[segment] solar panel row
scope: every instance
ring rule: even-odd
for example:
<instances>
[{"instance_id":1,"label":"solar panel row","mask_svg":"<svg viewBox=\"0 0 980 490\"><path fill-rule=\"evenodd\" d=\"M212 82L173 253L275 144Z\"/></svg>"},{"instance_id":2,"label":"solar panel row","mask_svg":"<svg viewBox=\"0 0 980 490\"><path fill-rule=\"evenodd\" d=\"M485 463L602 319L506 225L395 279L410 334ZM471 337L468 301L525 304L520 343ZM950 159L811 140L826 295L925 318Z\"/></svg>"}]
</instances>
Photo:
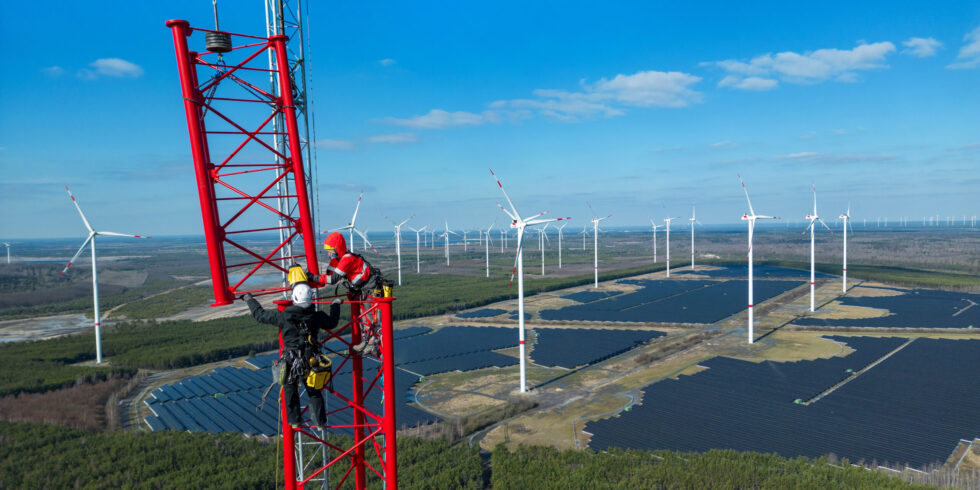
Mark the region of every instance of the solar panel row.
<instances>
[{"instance_id":1,"label":"solar panel row","mask_svg":"<svg viewBox=\"0 0 980 490\"><path fill-rule=\"evenodd\" d=\"M713 323L746 309L746 298L747 282L743 280L731 280L722 282L694 280L661 280L637 282L642 286L639 291L585 304L569 306L558 310L544 310L539 313L542 320L579 321L655 322L672 323ZM755 282L755 302L760 303L800 285L798 281L765 280Z\"/></svg>"},{"instance_id":2,"label":"solar panel row","mask_svg":"<svg viewBox=\"0 0 980 490\"><path fill-rule=\"evenodd\" d=\"M843 296L839 300L842 305L882 309L892 312L889 316L883 317L855 319L836 319L806 318L795 320L794 324L808 326L838 326L884 328L971 328L980 328L980 307L974 306L980 303L980 295L975 294L929 290L911 290L895 296L871 297L859 297Z\"/></svg>"},{"instance_id":3,"label":"solar panel row","mask_svg":"<svg viewBox=\"0 0 980 490\"><path fill-rule=\"evenodd\" d=\"M847 357L817 360L778 366L717 358L704 363L710 369L693 375L655 383L644 389L643 403L615 418L587 423L586 430L594 435L589 446L595 449L614 447L703 451L713 448L729 448L745 451L776 452L784 456L818 457L831 452L855 461L864 460L920 466L945 459L960 438L971 439L980 433L980 388L975 381L975 374L980 371L980 340L949 340L919 339L808 407L792 402L826 388L847 368L859 369L895 347L896 339L837 337L858 350Z\"/></svg>"},{"instance_id":4,"label":"solar panel row","mask_svg":"<svg viewBox=\"0 0 980 490\"><path fill-rule=\"evenodd\" d=\"M535 341L531 356L538 365L572 368L582 365L595 363L631 349L648 340L665 335L661 332L648 330L598 329L555 329L535 328Z\"/></svg>"},{"instance_id":5,"label":"solar panel row","mask_svg":"<svg viewBox=\"0 0 980 490\"><path fill-rule=\"evenodd\" d=\"M569 299L581 303L587 303L598 300L621 294L621 291L584 291L560 296L565 299Z\"/></svg>"}]
</instances>

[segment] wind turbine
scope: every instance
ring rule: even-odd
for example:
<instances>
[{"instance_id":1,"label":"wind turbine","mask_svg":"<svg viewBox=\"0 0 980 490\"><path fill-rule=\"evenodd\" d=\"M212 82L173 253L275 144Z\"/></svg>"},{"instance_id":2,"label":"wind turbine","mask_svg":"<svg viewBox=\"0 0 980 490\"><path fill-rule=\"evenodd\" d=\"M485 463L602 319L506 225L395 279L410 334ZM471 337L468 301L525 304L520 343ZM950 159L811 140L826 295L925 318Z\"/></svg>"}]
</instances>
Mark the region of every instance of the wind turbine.
<instances>
[{"instance_id":1,"label":"wind turbine","mask_svg":"<svg viewBox=\"0 0 980 490\"><path fill-rule=\"evenodd\" d=\"M598 248L597 241L599 229L597 224L601 221L607 219L612 216L611 214L601 218L597 217L592 209L590 204L586 203L593 214L592 223L593 223L594 251L594 287L598 289Z\"/></svg>"},{"instance_id":2,"label":"wind turbine","mask_svg":"<svg viewBox=\"0 0 980 490\"><path fill-rule=\"evenodd\" d=\"M370 243L365 233L355 227L356 219L363 195L363 189L360 193L351 221L347 225L334 229L340 232L347 230L349 233L349 246L351 251L353 251L355 246L354 235L356 232L362 238L365 244L365 251L369 245L372 250L375 248Z\"/></svg>"},{"instance_id":3,"label":"wind turbine","mask_svg":"<svg viewBox=\"0 0 980 490\"><path fill-rule=\"evenodd\" d=\"M666 223L666 277L670 277L670 249L669 242L670 234L670 224L672 220L677 219L681 219L678 217L668 217L663 219Z\"/></svg>"},{"instance_id":4,"label":"wind turbine","mask_svg":"<svg viewBox=\"0 0 980 490\"><path fill-rule=\"evenodd\" d=\"M87 245L91 242L92 270L94 313L94 325L96 344L96 363L101 365L102 359L100 314L98 296L96 248L95 244L97 235L142 238L151 238L138 235L125 234L113 232L101 231L95 231L88 222L79 205L67 186L65 186L67 192L73 203L78 211L85 226L90 233L76 253L68 263L59 276L60 278L65 274Z\"/></svg>"},{"instance_id":5,"label":"wind turbine","mask_svg":"<svg viewBox=\"0 0 980 490\"><path fill-rule=\"evenodd\" d=\"M429 225L427 224L421 228L417 229L409 227L409 229L415 232L416 236L416 247L417 269L417 273L420 273L419 245L419 239L420 233L424 235L424 231ZM400 271L400 266L399 269Z\"/></svg>"},{"instance_id":6,"label":"wind turbine","mask_svg":"<svg viewBox=\"0 0 980 490\"><path fill-rule=\"evenodd\" d=\"M503 229L502 228L499 232L501 236L500 240L501 242L501 253L504 253L506 245L507 239L507 231Z\"/></svg>"},{"instance_id":7,"label":"wind turbine","mask_svg":"<svg viewBox=\"0 0 980 490\"><path fill-rule=\"evenodd\" d=\"M583 252L586 248L586 239L588 235L587 227L588 225L587 224L583 226L583 230L580 234L582 235L583 243L582 248Z\"/></svg>"},{"instance_id":8,"label":"wind turbine","mask_svg":"<svg viewBox=\"0 0 980 490\"><path fill-rule=\"evenodd\" d=\"M445 241L445 254L447 265L449 267L449 235L452 234L459 236L459 233L451 231L448 226L448 221L444 219L445 228L445 232L442 236L444 237Z\"/></svg>"},{"instance_id":9,"label":"wind turbine","mask_svg":"<svg viewBox=\"0 0 980 490\"><path fill-rule=\"evenodd\" d=\"M396 223L387 216L385 216L391 223L395 225L396 250L397 262L398 280L398 284L400 287L402 283L401 278L401 267L400 244L401 227L411 219L415 216L413 214L411 217L405 220L400 223Z\"/></svg>"},{"instance_id":10,"label":"wind turbine","mask_svg":"<svg viewBox=\"0 0 980 490\"><path fill-rule=\"evenodd\" d=\"M753 294L753 235L755 224L757 219L779 219L776 217L761 215L756 215L753 209L745 186L739 174L738 177L746 197L749 209L749 214L743 214L741 219L748 222L748 306L748 344L754 343L754 335L753 330L754 326L753 303L754 299Z\"/></svg>"},{"instance_id":11,"label":"wind turbine","mask_svg":"<svg viewBox=\"0 0 980 490\"><path fill-rule=\"evenodd\" d=\"M3 243L6 247L7 259L7 264L10 264L10 248L11 244L7 242L3 242Z\"/></svg>"},{"instance_id":12,"label":"wind turbine","mask_svg":"<svg viewBox=\"0 0 980 490\"><path fill-rule=\"evenodd\" d=\"M515 263L512 273L511 284L513 283L513 277L516 273L518 280L518 308L520 372L520 392L524 394L527 390L526 385L526 365L524 319L523 263L522 248L524 233L527 227L571 218L540 219L547 211L525 218L521 217L500 182L491 168L491 172L510 207L510 212L497 202L499 208L512 219L511 227L517 229L517 241Z\"/></svg>"},{"instance_id":13,"label":"wind turbine","mask_svg":"<svg viewBox=\"0 0 980 490\"><path fill-rule=\"evenodd\" d=\"M489 272L489 247L491 243L491 238L490 233L493 227L495 226L496 222L494 221L491 225L486 231L486 241L484 242L485 246L486 268L486 277L488 278L490 277Z\"/></svg>"},{"instance_id":14,"label":"wind turbine","mask_svg":"<svg viewBox=\"0 0 980 490\"><path fill-rule=\"evenodd\" d=\"M812 187L813 191L814 203L813 213L806 216L809 223L803 234L810 230L811 240L811 251L810 255L811 260L810 283L810 311L815 312L815 223L819 221L826 229L832 233L832 231L817 214L816 196L814 183Z\"/></svg>"},{"instance_id":15,"label":"wind turbine","mask_svg":"<svg viewBox=\"0 0 980 490\"><path fill-rule=\"evenodd\" d=\"M569 223L563 223L558 229L558 266L560 270L562 267L562 248L563 228Z\"/></svg>"},{"instance_id":16,"label":"wind turbine","mask_svg":"<svg viewBox=\"0 0 980 490\"><path fill-rule=\"evenodd\" d=\"M541 254L541 275L544 276L545 274L545 252L544 247L547 236L545 232L549 225L550 224L545 224L545 226L538 229L539 237L539 247Z\"/></svg>"},{"instance_id":17,"label":"wind turbine","mask_svg":"<svg viewBox=\"0 0 980 490\"><path fill-rule=\"evenodd\" d=\"M844 220L843 233L843 265L842 270L843 274L842 279L842 292L846 293L847 289L846 285L847 277L847 230L851 220L849 205L848 203L847 211L838 218Z\"/></svg>"},{"instance_id":18,"label":"wind turbine","mask_svg":"<svg viewBox=\"0 0 980 490\"><path fill-rule=\"evenodd\" d=\"M652 226L653 232L653 243L654 261L656 264L658 260L657 257L657 245L656 236L657 230L661 225L657 225L651 217L650 220Z\"/></svg>"},{"instance_id":19,"label":"wind turbine","mask_svg":"<svg viewBox=\"0 0 980 490\"><path fill-rule=\"evenodd\" d=\"M701 225L703 226L700 222L696 220L695 206L692 202L692 216L689 220L691 228L691 270L693 271L695 267L695 260L694 237L694 232L695 224Z\"/></svg>"}]
</instances>

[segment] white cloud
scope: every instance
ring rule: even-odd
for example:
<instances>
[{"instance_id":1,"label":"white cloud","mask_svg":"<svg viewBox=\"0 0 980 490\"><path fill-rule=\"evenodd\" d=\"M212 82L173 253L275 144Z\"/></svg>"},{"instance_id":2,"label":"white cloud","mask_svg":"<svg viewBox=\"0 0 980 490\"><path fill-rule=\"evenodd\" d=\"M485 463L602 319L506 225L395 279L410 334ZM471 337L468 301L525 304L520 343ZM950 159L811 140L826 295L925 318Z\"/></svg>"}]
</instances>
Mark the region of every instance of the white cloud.
<instances>
[{"instance_id":1,"label":"white cloud","mask_svg":"<svg viewBox=\"0 0 980 490\"><path fill-rule=\"evenodd\" d=\"M337 139L323 139L315 141L315 147L328 150L333 150L346 151L355 149L355 146L353 142L349 140Z\"/></svg>"},{"instance_id":2,"label":"white cloud","mask_svg":"<svg viewBox=\"0 0 980 490\"><path fill-rule=\"evenodd\" d=\"M396 60L395 60L391 58L387 58L377 61L380 65L385 67L390 66L396 63Z\"/></svg>"},{"instance_id":3,"label":"white cloud","mask_svg":"<svg viewBox=\"0 0 980 490\"><path fill-rule=\"evenodd\" d=\"M46 75L52 77L59 77L64 74L65 70L61 67L56 65L54 66L47 67L40 70Z\"/></svg>"},{"instance_id":4,"label":"white cloud","mask_svg":"<svg viewBox=\"0 0 980 490\"><path fill-rule=\"evenodd\" d=\"M464 111L450 112L436 108L426 114L403 119L390 117L380 120L384 123L418 129L437 129L458 126L474 126L488 123L517 122L539 115L562 121L574 122L593 117L612 117L626 114L624 107L682 107L701 101L702 94L691 89L702 78L681 72L641 71L631 75L620 74L610 79L603 78L593 83L580 82L581 90L575 91L560 89L537 89L532 92L533 97L495 101L489 104L490 109L478 114Z\"/></svg>"},{"instance_id":5,"label":"white cloud","mask_svg":"<svg viewBox=\"0 0 980 490\"><path fill-rule=\"evenodd\" d=\"M372 143L389 144L400 144L413 143L418 141L417 136L413 133L400 133L382 134L369 137L365 140Z\"/></svg>"},{"instance_id":6,"label":"white cloud","mask_svg":"<svg viewBox=\"0 0 980 490\"><path fill-rule=\"evenodd\" d=\"M901 53L921 58L930 57L935 55L938 49L942 46L941 42L933 38L921 38L913 37L901 43L906 48L901 51Z\"/></svg>"},{"instance_id":7,"label":"white cloud","mask_svg":"<svg viewBox=\"0 0 980 490\"><path fill-rule=\"evenodd\" d=\"M718 85L750 90L767 90L776 87L776 79L790 83L809 84L832 80L842 82L853 82L857 80L857 71L888 67L882 63L886 56L897 48L890 42L879 42L871 44L859 44L851 50L821 49L801 54L788 51L774 54L769 53L755 57L748 61L730 59L713 63L729 73ZM701 65L711 65L712 63L702 63Z\"/></svg>"},{"instance_id":8,"label":"white cloud","mask_svg":"<svg viewBox=\"0 0 980 490\"><path fill-rule=\"evenodd\" d=\"M118 58L101 58L89 64L92 69L86 68L78 71L77 76L82 79L91 80L97 79L101 76L121 78L129 77L134 78L142 76L145 72L140 66L128 61Z\"/></svg>"},{"instance_id":9,"label":"white cloud","mask_svg":"<svg viewBox=\"0 0 980 490\"><path fill-rule=\"evenodd\" d=\"M778 81L770 78L752 77L743 78L736 76L728 75L721 80L718 85L720 87L725 87L729 86L744 90L750 90L761 91L770 90L774 88L778 85Z\"/></svg>"},{"instance_id":10,"label":"white cloud","mask_svg":"<svg viewBox=\"0 0 980 490\"><path fill-rule=\"evenodd\" d=\"M971 31L964 36L965 45L961 47L956 59L959 61L946 66L946 68L953 69L968 69L980 66L980 26Z\"/></svg>"},{"instance_id":11,"label":"white cloud","mask_svg":"<svg viewBox=\"0 0 980 490\"><path fill-rule=\"evenodd\" d=\"M729 141L722 141L714 143L708 145L709 149L714 149L725 150L734 149L738 147L736 143Z\"/></svg>"},{"instance_id":12,"label":"white cloud","mask_svg":"<svg viewBox=\"0 0 980 490\"><path fill-rule=\"evenodd\" d=\"M487 122L496 122L499 120L498 116L491 111L486 111L482 114L478 114L462 111L450 112L439 109L433 109L429 113L422 115L404 119L389 117L382 119L383 122L394 125L418 129L438 129L457 126L468 126L481 125Z\"/></svg>"},{"instance_id":13,"label":"white cloud","mask_svg":"<svg viewBox=\"0 0 980 490\"><path fill-rule=\"evenodd\" d=\"M640 71L632 75L618 75L611 80L601 79L592 86L591 90L597 94L609 96L618 102L628 106L647 107L683 107L695 102L700 102L701 94L690 89L689 86L699 82L702 78L681 72Z\"/></svg>"},{"instance_id":14,"label":"white cloud","mask_svg":"<svg viewBox=\"0 0 980 490\"><path fill-rule=\"evenodd\" d=\"M781 155L773 156L774 161L802 162L822 164L843 164L866 163L876 163L894 161L898 159L895 155L885 154L836 154L812 152L800 152Z\"/></svg>"},{"instance_id":15,"label":"white cloud","mask_svg":"<svg viewBox=\"0 0 980 490\"><path fill-rule=\"evenodd\" d=\"M610 79L603 78L593 83L580 82L582 91L571 91L559 89L537 89L533 93L536 98L495 101L490 107L500 108L505 107L535 111L541 115L561 121L574 122L595 116L606 117L620 116L626 113L623 107L641 107L645 108L660 107L682 107L702 101L702 94L691 89L701 78L690 74L679 72L642 71L629 75L620 74Z\"/></svg>"}]
</instances>

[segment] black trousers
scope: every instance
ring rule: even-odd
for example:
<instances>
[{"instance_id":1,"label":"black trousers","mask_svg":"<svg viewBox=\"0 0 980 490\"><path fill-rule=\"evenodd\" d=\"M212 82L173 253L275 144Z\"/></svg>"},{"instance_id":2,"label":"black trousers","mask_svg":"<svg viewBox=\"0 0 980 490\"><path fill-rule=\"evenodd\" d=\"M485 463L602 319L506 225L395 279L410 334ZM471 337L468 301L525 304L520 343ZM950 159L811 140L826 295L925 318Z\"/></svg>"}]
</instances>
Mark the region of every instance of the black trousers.
<instances>
[{"instance_id":1,"label":"black trousers","mask_svg":"<svg viewBox=\"0 0 980 490\"><path fill-rule=\"evenodd\" d=\"M300 399L298 386L301 382L286 382L284 385L284 393L286 408L287 422L291 425L301 425L302 421L302 413L300 405ZM312 420L314 425L321 426L326 425L326 418L323 393L319 390L309 387L302 383L306 390L308 401L309 415Z\"/></svg>"}]
</instances>

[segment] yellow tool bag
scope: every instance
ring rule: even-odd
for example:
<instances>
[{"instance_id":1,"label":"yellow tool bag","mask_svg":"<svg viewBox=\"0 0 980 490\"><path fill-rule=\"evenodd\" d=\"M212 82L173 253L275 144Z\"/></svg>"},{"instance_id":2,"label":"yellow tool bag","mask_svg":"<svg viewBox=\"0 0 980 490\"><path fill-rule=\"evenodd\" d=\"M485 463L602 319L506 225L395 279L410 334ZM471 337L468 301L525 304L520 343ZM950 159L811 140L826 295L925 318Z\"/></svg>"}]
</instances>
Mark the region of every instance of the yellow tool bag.
<instances>
[{"instance_id":1,"label":"yellow tool bag","mask_svg":"<svg viewBox=\"0 0 980 490\"><path fill-rule=\"evenodd\" d=\"M324 354L317 354L310 359L310 369L307 375L305 382L308 387L318 390L323 389L326 384L330 381L332 374L332 363L328 357Z\"/></svg>"}]
</instances>

